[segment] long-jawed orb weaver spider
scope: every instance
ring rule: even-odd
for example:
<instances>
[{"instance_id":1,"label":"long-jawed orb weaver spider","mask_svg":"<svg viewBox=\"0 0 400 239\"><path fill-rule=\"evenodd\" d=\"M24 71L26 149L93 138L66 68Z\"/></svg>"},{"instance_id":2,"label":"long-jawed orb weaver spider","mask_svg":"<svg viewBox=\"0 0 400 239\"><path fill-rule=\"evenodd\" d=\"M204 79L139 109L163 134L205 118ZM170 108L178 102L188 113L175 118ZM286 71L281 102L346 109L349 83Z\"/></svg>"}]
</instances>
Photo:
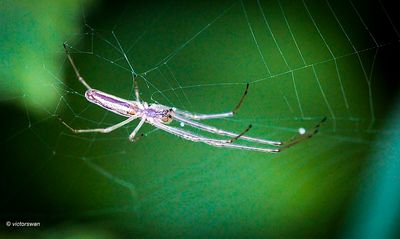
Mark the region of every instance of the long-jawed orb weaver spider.
<instances>
[{"instance_id":1,"label":"long-jawed orb weaver spider","mask_svg":"<svg viewBox=\"0 0 400 239\"><path fill-rule=\"evenodd\" d=\"M246 85L246 89L239 102L233 110L229 112L213 114L197 114L159 104L149 104L139 98L139 89L135 75L133 74L134 89L136 100L127 100L115 96L92 88L84 79L80 74L67 48L67 44L64 44L65 51L68 59L78 79L86 88L85 96L88 101L97 105L107 110L128 118L121 122L106 128L86 129L75 129L70 126L59 117L61 122L74 133L89 133L93 132L108 133L125 125L136 119L140 119L140 121L129 137L129 140L134 141L140 138L143 134L138 137L135 137L140 128L146 123L172 134L187 140L204 143L212 146L232 148L270 153L276 153L281 151L310 138L318 132L320 125L326 120L326 116L313 128L308 133L301 129L299 135L287 141L276 141L246 136L245 134L251 129L252 125L249 125L242 133L235 133L207 125L199 122L203 120L230 117L235 115L241 106L248 92L249 84ZM186 130L166 125L174 120L203 131L222 136L226 136L231 137L228 139L219 139L203 136ZM250 142L273 146L269 148L258 146L254 146L235 144L239 140L248 141Z\"/></svg>"}]
</instances>

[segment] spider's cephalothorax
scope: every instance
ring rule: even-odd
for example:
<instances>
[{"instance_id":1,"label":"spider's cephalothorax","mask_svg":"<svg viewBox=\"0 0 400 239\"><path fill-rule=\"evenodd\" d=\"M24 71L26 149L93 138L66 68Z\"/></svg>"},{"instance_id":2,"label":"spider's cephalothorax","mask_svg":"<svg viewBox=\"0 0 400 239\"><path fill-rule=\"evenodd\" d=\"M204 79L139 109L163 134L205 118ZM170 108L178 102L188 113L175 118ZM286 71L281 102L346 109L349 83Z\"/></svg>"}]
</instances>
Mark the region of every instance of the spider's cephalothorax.
<instances>
[{"instance_id":1,"label":"spider's cephalothorax","mask_svg":"<svg viewBox=\"0 0 400 239\"><path fill-rule=\"evenodd\" d=\"M165 106L157 105L159 104L154 104L147 108L146 108L143 110L143 114L149 118L151 118L155 119L159 122L161 123L168 124L172 122L173 120L174 112L172 108L166 109L165 110Z\"/></svg>"}]
</instances>

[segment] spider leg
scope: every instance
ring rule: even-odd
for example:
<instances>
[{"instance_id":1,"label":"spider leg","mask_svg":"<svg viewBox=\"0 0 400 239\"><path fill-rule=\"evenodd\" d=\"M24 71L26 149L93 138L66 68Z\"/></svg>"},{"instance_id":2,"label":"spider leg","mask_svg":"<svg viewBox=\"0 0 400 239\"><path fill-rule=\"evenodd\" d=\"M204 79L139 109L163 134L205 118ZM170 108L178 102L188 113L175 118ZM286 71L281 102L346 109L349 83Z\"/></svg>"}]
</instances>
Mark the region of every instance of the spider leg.
<instances>
[{"instance_id":1,"label":"spider leg","mask_svg":"<svg viewBox=\"0 0 400 239\"><path fill-rule=\"evenodd\" d=\"M75 129L70 126L59 117L58 118L62 124L63 124L74 133L91 133L95 132L102 133L108 133L125 125L136 119L138 117L131 117L121 122L106 128L85 129Z\"/></svg>"},{"instance_id":2,"label":"spider leg","mask_svg":"<svg viewBox=\"0 0 400 239\"><path fill-rule=\"evenodd\" d=\"M311 137L317 133L319 129L321 124L327 120L325 116L318 124L307 133L303 135L299 135L288 141L274 141L263 139L257 138L241 135L239 138L243 140L276 146L285 146L283 148L287 148L292 146L298 143ZM185 117L174 115L174 119L187 124L191 126L208 132L213 133L220 135L235 137L239 136L239 134L228 131L223 130L207 125L194 121L184 118Z\"/></svg>"},{"instance_id":3,"label":"spider leg","mask_svg":"<svg viewBox=\"0 0 400 239\"><path fill-rule=\"evenodd\" d=\"M247 133L252 127L251 123L245 130L236 136L231 139L230 142L231 143L232 143L242 137L243 137L243 135Z\"/></svg>"},{"instance_id":4,"label":"spider leg","mask_svg":"<svg viewBox=\"0 0 400 239\"><path fill-rule=\"evenodd\" d=\"M139 123L130 135L129 138L130 141L134 142L138 140L138 138L135 139L135 137L140 128L141 128L146 120L146 119L144 116Z\"/></svg>"},{"instance_id":5,"label":"spider leg","mask_svg":"<svg viewBox=\"0 0 400 239\"><path fill-rule=\"evenodd\" d=\"M63 43L63 46L64 48L68 59L73 68L78 79L88 90L92 89L89 85L80 74L78 69L75 64L67 48L67 44L65 43Z\"/></svg>"},{"instance_id":6,"label":"spider leg","mask_svg":"<svg viewBox=\"0 0 400 239\"><path fill-rule=\"evenodd\" d=\"M145 136L143 133L135 137L131 140L132 143L136 143L138 141L143 137Z\"/></svg>"},{"instance_id":7,"label":"spider leg","mask_svg":"<svg viewBox=\"0 0 400 239\"><path fill-rule=\"evenodd\" d=\"M134 89L135 93L136 101L140 102L139 90L138 86L137 79L134 74L132 75L133 79Z\"/></svg>"},{"instance_id":8,"label":"spider leg","mask_svg":"<svg viewBox=\"0 0 400 239\"><path fill-rule=\"evenodd\" d=\"M191 126L208 132L213 133L220 135L233 137L237 137L239 134L228 131L227 131L220 129L207 125L188 119L183 116L179 115L174 115L173 118L180 122L182 122ZM283 142L278 141L274 141L251 137L243 135L239 138L244 140L258 143L271 145L278 146L283 144Z\"/></svg>"},{"instance_id":9,"label":"spider leg","mask_svg":"<svg viewBox=\"0 0 400 239\"><path fill-rule=\"evenodd\" d=\"M182 130L172 127L165 125L161 123L154 122L152 125L165 131L187 140L195 142L200 142L217 147L224 147L242 149L244 150L255 151L273 153L279 152L282 150L278 148L273 149L271 148L265 148L249 146L233 144L231 140L222 140L210 138L194 134L194 133Z\"/></svg>"},{"instance_id":10,"label":"spider leg","mask_svg":"<svg viewBox=\"0 0 400 239\"><path fill-rule=\"evenodd\" d=\"M178 136L184 138L187 136L191 138L186 140L189 140L197 142L202 141L199 139L206 139L220 143L231 143L238 139L239 137L247 132L248 132L251 127L252 126L250 126L240 134L233 138L229 139L214 139L201 136L189 131L187 131L177 128L165 125L165 124L157 122L152 122L154 123L149 123L156 127L173 134Z\"/></svg>"},{"instance_id":11,"label":"spider leg","mask_svg":"<svg viewBox=\"0 0 400 239\"><path fill-rule=\"evenodd\" d=\"M244 100L248 92L249 84L250 83L247 83L245 91L241 98L239 102L231 112L220 113L212 114L193 114L189 112L183 111L178 109L174 110L175 113L194 120L202 120L209 119L222 118L231 117L235 114L236 114L239 109L243 103Z\"/></svg>"},{"instance_id":12,"label":"spider leg","mask_svg":"<svg viewBox=\"0 0 400 239\"><path fill-rule=\"evenodd\" d=\"M282 141L282 146L279 148L282 149L286 149L301 142L310 138L314 136L318 132L321 125L323 123L327 120L327 117L324 117L321 121L310 130L309 129L309 133L306 133L293 138L290 140L283 142Z\"/></svg>"},{"instance_id":13,"label":"spider leg","mask_svg":"<svg viewBox=\"0 0 400 239\"><path fill-rule=\"evenodd\" d=\"M219 147L233 148L245 150L262 152L269 153L278 153L282 151L282 149L278 148L266 148L250 146L234 144L221 143L209 142L204 142L212 146Z\"/></svg>"}]
</instances>

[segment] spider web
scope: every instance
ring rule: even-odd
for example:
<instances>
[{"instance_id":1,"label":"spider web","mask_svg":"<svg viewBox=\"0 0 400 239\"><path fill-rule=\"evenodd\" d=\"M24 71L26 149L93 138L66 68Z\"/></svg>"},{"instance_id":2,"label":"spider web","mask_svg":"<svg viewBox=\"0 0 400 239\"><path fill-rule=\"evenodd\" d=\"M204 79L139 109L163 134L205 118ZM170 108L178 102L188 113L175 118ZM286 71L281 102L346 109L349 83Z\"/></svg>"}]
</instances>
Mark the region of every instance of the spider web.
<instances>
[{"instance_id":1,"label":"spider web","mask_svg":"<svg viewBox=\"0 0 400 239\"><path fill-rule=\"evenodd\" d=\"M400 35L388 5L380 1L278 1L232 1L176 3L137 3L111 7L106 4L89 14L87 9L82 9L82 29L65 41L82 75L92 87L123 98L134 99L132 73L137 74L142 100L151 103L158 103L192 112L209 113L227 112L235 106L248 82L250 87L248 96L238 114L232 118L204 121L211 125L239 133L250 124L254 126L247 135L276 140L284 140L296 135L300 127L311 128L326 115L328 119L317 136L280 154L267 154L238 150L223 149L186 141L146 125L141 130L146 136L134 145L127 139L137 122L109 134L73 134L57 122L57 115L76 128L90 128L107 127L123 120L119 117L87 102L84 97L84 87L77 81L61 47L58 54L65 59L58 72L43 69L57 81L53 86L60 98L54 109L43 108L46 118L35 119L27 109L16 125L24 124L5 138L2 145L24 145L17 158L26 157L29 147L37 147L25 181L36 181L41 200L50 204L46 220L85 219L110 224L124 232L158 235L230 235L245 233L253 235L308 235L312 230L322 236L335 227L324 228L342 220L348 203L370 152L385 147L377 139L378 135L399 134L399 128L382 128L394 95L387 93L387 72L398 72L395 65L385 65L389 57L397 57ZM31 191L19 180L19 184L7 195L6 204L20 195L30 195ZM185 125L186 130L203 133ZM117 219L119 225L109 222L112 218ZM65 210L58 205L67 205Z\"/></svg>"}]
</instances>

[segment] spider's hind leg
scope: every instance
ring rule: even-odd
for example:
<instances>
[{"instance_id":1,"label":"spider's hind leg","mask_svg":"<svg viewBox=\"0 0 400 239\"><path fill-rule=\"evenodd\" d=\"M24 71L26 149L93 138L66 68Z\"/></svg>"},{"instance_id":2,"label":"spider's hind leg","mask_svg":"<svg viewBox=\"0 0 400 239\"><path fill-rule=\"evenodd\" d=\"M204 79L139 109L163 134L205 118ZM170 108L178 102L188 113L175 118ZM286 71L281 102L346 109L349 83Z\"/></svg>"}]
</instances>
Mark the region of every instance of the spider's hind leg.
<instances>
[{"instance_id":1,"label":"spider's hind leg","mask_svg":"<svg viewBox=\"0 0 400 239\"><path fill-rule=\"evenodd\" d=\"M80 74L80 73L73 60L68 50L68 45L65 43L63 43L63 46L65 50L65 52L69 61L72 66L73 69L78 79L88 90L92 89L89 85Z\"/></svg>"}]
</instances>

